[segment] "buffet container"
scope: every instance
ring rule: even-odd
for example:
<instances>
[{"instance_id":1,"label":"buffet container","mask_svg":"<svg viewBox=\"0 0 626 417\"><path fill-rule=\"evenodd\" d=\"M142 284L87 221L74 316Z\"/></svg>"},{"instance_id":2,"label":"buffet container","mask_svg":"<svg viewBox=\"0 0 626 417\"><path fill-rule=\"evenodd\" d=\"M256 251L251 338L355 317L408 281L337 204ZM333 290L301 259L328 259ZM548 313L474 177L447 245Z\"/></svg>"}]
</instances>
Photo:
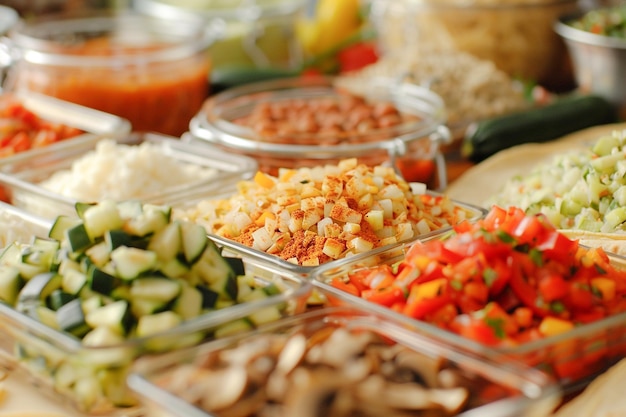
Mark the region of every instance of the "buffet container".
<instances>
[{"instance_id":1,"label":"buffet container","mask_svg":"<svg viewBox=\"0 0 626 417\"><path fill-rule=\"evenodd\" d=\"M0 159L0 164L18 154L18 158L31 158L42 153L55 152L59 147L63 148L69 143L76 141L89 140L102 136L115 137L121 137L129 134L131 130L130 123L124 118L45 95L34 92L28 92L10 93L4 92L2 96L3 102L9 107L2 113L20 112L22 108L36 116L41 123L52 124L45 129L51 129L57 134L67 127L81 131L74 134L61 133L64 139L54 142L48 143L43 146L24 148L19 145L15 146L13 155L6 153ZM42 133L33 126L41 126L40 123L27 122L32 124L25 127L19 125L15 128L11 123L19 123L31 116L27 115L17 114L5 119L0 116L0 120L9 123L4 134L9 135L15 132ZM11 146L11 142L3 143L3 146Z\"/></svg>"},{"instance_id":2,"label":"buffet container","mask_svg":"<svg viewBox=\"0 0 626 417\"><path fill-rule=\"evenodd\" d=\"M496 358L502 355L540 370L554 377L567 392L575 391L623 357L626 352L626 312L615 315L592 323L578 326L564 333L520 344L516 346L490 347L438 327L425 321L413 319L389 308L373 303L330 285L332 279L342 277L360 268L374 267L381 264L381 260L390 265L403 259L408 244L376 251L371 254L344 260L318 268L312 275L312 281L322 303L351 305L397 320L420 335L433 338L447 344L491 358ZM612 263L619 268L626 268L626 258L610 254Z\"/></svg>"},{"instance_id":3,"label":"buffet container","mask_svg":"<svg viewBox=\"0 0 626 417\"><path fill-rule=\"evenodd\" d=\"M283 72L293 71L301 66L302 60L301 46L295 35L297 21L304 16L307 0L258 0L248 1L238 0L202 1L188 0L184 1L164 0L135 0L134 6L137 10L146 14L161 18L183 17L192 14L200 15L209 22L218 23L221 28L219 38L209 47L208 51L212 64L211 81L214 86L228 86L260 80L266 77L277 76Z\"/></svg>"},{"instance_id":4,"label":"buffet container","mask_svg":"<svg viewBox=\"0 0 626 417\"><path fill-rule=\"evenodd\" d=\"M50 191L38 184L57 172L71 170L73 165L84 157L86 153L95 151L102 137L98 136L89 136L82 139L69 141L32 153L6 158L0 164L0 181L9 203L44 217L53 218L60 214L76 215L74 206L78 199ZM209 195L213 192L221 192L223 187L233 184L242 179L251 177L258 169L255 161L244 156L232 155L210 146L195 146L173 137L154 133L141 133L135 132L115 139L116 144L128 146L138 146L144 143L153 144L166 155L181 163L214 170L214 175L196 182L171 186L149 195L137 196L144 202L174 206L185 202L188 196L200 193Z\"/></svg>"},{"instance_id":5,"label":"buffet container","mask_svg":"<svg viewBox=\"0 0 626 417\"><path fill-rule=\"evenodd\" d=\"M426 88L381 77L371 80L364 98L370 103L390 103L402 113L413 116L417 119L395 126L370 129L352 133L346 137L333 133L322 135L318 132L265 135L258 134L254 129L237 124L234 120L249 115L255 108L263 103L278 103L290 100L327 100L337 102L341 94L331 78L319 77L283 79L253 83L229 89L210 97L205 103L202 110L190 121L190 137L216 145L228 151L251 156L256 158L262 171L275 175L279 168L296 168L336 162L346 158L357 158L368 165L390 164L409 181L426 182L432 189L445 189L447 182L444 158L439 151L440 145L450 142L450 133L445 125L446 119L445 107L440 97Z\"/></svg>"},{"instance_id":6,"label":"buffet container","mask_svg":"<svg viewBox=\"0 0 626 417\"><path fill-rule=\"evenodd\" d=\"M271 285L281 289L268 297L250 300L208 312L196 318L188 320L169 330L142 337L131 336L119 344L98 347L81 345L81 340L72 335L57 330L32 317L21 312L4 303L0 303L0 330L3 336L0 341L0 365L9 370L14 369L28 376L29 383L51 398L69 406L85 415L130 416L145 415L137 399L125 384L127 374L136 359L143 356L157 357L167 351L173 351L239 331L247 331L238 327L238 322L245 320L248 326L253 326L255 313L264 314L269 308L283 316L295 315L303 312L311 292L310 283L256 259L244 259L245 272L260 287Z\"/></svg>"},{"instance_id":7,"label":"buffet container","mask_svg":"<svg viewBox=\"0 0 626 417\"><path fill-rule=\"evenodd\" d=\"M573 23L584 18L585 14L579 13L560 17L555 23L554 29L564 41L570 53L577 85L580 90L587 93L597 94L607 99L617 107L621 119L626 118L626 87L622 82L622 76L626 70L626 40L622 38L593 33L577 27ZM589 11L586 13L608 13L610 8Z\"/></svg>"},{"instance_id":8,"label":"buffet container","mask_svg":"<svg viewBox=\"0 0 626 417\"><path fill-rule=\"evenodd\" d=\"M232 239L212 233L208 235L225 251L241 257L250 257L254 258L259 257L266 262L296 275L306 277L310 277L319 266L312 266L300 265L291 262L280 257L240 243ZM474 222L484 217L487 212L484 208L469 204L457 201L453 201L454 206L466 213L466 220ZM399 254L398 249L393 249L394 245L389 245L382 248L387 250L376 249L372 251L372 259L382 262ZM191 205L195 204L199 201L228 198L233 194L229 192L224 194L213 194L208 197L204 197L196 195L177 207L183 211ZM434 238L444 235L452 230L452 226L448 226L418 236L409 240ZM442 194L428 190L426 194L432 196L441 196ZM342 259L329 261L324 265L333 265Z\"/></svg>"},{"instance_id":9,"label":"buffet container","mask_svg":"<svg viewBox=\"0 0 626 417\"><path fill-rule=\"evenodd\" d=\"M1 201L0 202L0 248L4 248L14 242L23 243L31 243L33 236L47 236L51 224L50 220L25 211L19 208Z\"/></svg>"},{"instance_id":10,"label":"buffet container","mask_svg":"<svg viewBox=\"0 0 626 417\"><path fill-rule=\"evenodd\" d=\"M34 91L129 119L135 131L153 131L180 137L187 129L189 120L199 109L208 92L209 85L210 61L205 51L219 34L218 29L199 18L157 19L129 11L115 11L95 10L46 15L20 21L8 33L3 44L3 56L8 56L12 63L2 87L8 91Z\"/></svg>"},{"instance_id":11,"label":"buffet container","mask_svg":"<svg viewBox=\"0 0 626 417\"><path fill-rule=\"evenodd\" d=\"M384 54L428 54L439 51L462 51L494 63L496 67L513 77L535 82L554 91L566 91L575 86L568 52L563 41L554 33L553 24L558 17L579 10L579 2L575 0L512 0L504 2L489 0L460 1L456 0L435 1L431 0L404 0L396 2L389 2L382 0L372 0L370 18L378 32L380 45Z\"/></svg>"},{"instance_id":12,"label":"buffet container","mask_svg":"<svg viewBox=\"0 0 626 417\"><path fill-rule=\"evenodd\" d=\"M218 357L226 357L234 351L244 355L262 354L267 338L292 337L302 334L306 340L308 353L300 362L292 363L294 354L298 358L297 349L293 349L296 342L266 356L276 355L279 364L267 379L273 383L251 383L250 397L239 400L236 406L251 405L249 412L237 415L255 415L255 404L264 404L268 399L258 392L269 393L276 387L276 380L284 378L289 387L273 402L281 405L270 415L317 415L325 404L328 417L333 415L329 403L334 393L339 397L356 391L362 377L354 356L364 351L372 353L375 348L367 349L361 341L369 335L386 339L387 345L378 344L381 359L379 368L370 369L371 375L382 376L385 368L394 367L394 353L412 355L416 363L422 358L422 371L414 369L421 377L422 386L426 386L424 395L428 397L428 387L437 386L437 373L457 376L459 381L470 390L469 401L461 412L445 413L435 410L416 410L413 414L406 409L399 414L394 414L385 390L394 390L383 384L373 397L360 399L369 412L361 415L415 415L498 416L502 417L547 415L559 401L560 392L551 379L544 374L504 358L499 362L467 354L416 334L395 322L373 315L366 310L351 308L324 308L277 321L254 332L212 342L164 356L155 361L149 358L137 362L128 380L131 389L138 394L150 414L166 417L202 417L227 415L231 408L224 408L224 413L205 411L204 403L212 402L218 394L209 387L210 382L203 385L204 378L215 380L212 376L211 361ZM324 372L316 372L320 366L308 361L318 344L331 344L334 337L344 342L336 342L332 351L325 350L327 356L340 357L342 361L326 367ZM181 375L194 379L194 392L176 393L166 385L176 378L183 383ZM405 397L397 390L396 401L411 403L411 393L404 391ZM205 400L199 401L189 399L199 395ZM447 402L444 396L449 393L442 392L441 403ZM344 331L354 338L353 343L345 336ZM219 389L220 395L229 396L225 390ZM250 373L254 366L248 363L247 368ZM429 370L426 362L435 365ZM256 377L248 372L250 380ZM307 387L307 375L311 385Z\"/></svg>"}]
</instances>

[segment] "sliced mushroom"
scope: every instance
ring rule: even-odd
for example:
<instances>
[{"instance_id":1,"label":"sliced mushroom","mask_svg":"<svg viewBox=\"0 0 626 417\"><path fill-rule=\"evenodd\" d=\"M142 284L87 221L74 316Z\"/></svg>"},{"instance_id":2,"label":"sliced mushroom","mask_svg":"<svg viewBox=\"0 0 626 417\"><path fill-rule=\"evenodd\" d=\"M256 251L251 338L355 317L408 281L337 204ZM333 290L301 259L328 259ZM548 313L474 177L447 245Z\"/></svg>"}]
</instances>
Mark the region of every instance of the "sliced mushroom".
<instances>
[{"instance_id":1,"label":"sliced mushroom","mask_svg":"<svg viewBox=\"0 0 626 417\"><path fill-rule=\"evenodd\" d=\"M442 358L433 358L415 351L407 349L405 349L397 353L394 361L398 368L402 369L403 368L409 369L419 376L416 382L420 379L429 387L438 387L438 375L443 363Z\"/></svg>"},{"instance_id":2,"label":"sliced mushroom","mask_svg":"<svg viewBox=\"0 0 626 417\"><path fill-rule=\"evenodd\" d=\"M257 411L263 408L267 403L268 399L263 389L257 389L250 394L236 402L227 408L224 409L219 412L220 417L246 417L255 415Z\"/></svg>"},{"instance_id":3,"label":"sliced mushroom","mask_svg":"<svg viewBox=\"0 0 626 417\"><path fill-rule=\"evenodd\" d=\"M291 336L284 346L279 355L276 366L276 371L286 374L290 373L300 362L306 353L307 345L306 337L300 333Z\"/></svg>"},{"instance_id":4,"label":"sliced mushroom","mask_svg":"<svg viewBox=\"0 0 626 417\"><path fill-rule=\"evenodd\" d=\"M202 385L204 389L204 396L201 401L201 405L204 409L212 411L221 410L234 405L245 393L248 382L247 370L241 366L231 366L226 368L209 371L205 371L202 381Z\"/></svg>"},{"instance_id":5,"label":"sliced mushroom","mask_svg":"<svg viewBox=\"0 0 626 417\"><path fill-rule=\"evenodd\" d=\"M369 332L356 333L352 333L345 329L337 328L327 340L325 343L316 345L310 349L306 357L307 361L316 364L324 364L336 367L340 367L351 358L362 354L365 348L372 340L373 335Z\"/></svg>"},{"instance_id":6,"label":"sliced mushroom","mask_svg":"<svg viewBox=\"0 0 626 417\"><path fill-rule=\"evenodd\" d=\"M249 363L257 357L266 354L270 349L273 340L274 339L263 335L264 336L255 338L234 348L224 350L220 352L220 359L225 362L237 365L245 366L245 364Z\"/></svg>"},{"instance_id":7,"label":"sliced mushroom","mask_svg":"<svg viewBox=\"0 0 626 417\"><path fill-rule=\"evenodd\" d=\"M291 388L289 394L283 400L285 404L285 416L312 417L324 417L330 415L328 411L332 404L338 392L346 383L345 379L342 374L330 369L324 368L313 369L297 368L291 373Z\"/></svg>"}]
</instances>

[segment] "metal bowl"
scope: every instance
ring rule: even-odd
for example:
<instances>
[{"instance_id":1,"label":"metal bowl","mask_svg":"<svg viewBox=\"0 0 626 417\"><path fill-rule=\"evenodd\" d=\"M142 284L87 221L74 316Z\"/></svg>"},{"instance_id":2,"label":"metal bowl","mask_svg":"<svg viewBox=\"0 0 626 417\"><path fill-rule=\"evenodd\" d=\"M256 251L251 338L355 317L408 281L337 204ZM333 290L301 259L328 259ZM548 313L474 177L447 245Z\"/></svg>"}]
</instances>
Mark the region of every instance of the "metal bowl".
<instances>
[{"instance_id":1,"label":"metal bowl","mask_svg":"<svg viewBox=\"0 0 626 417\"><path fill-rule=\"evenodd\" d=\"M584 30L573 27L570 23L578 18L582 17L582 14L563 16L555 22L554 29L564 40L571 56L575 76L579 89L584 92L599 94L618 106L621 118L626 117L626 85L623 81L623 76L626 72L626 39L595 34Z\"/></svg>"}]
</instances>

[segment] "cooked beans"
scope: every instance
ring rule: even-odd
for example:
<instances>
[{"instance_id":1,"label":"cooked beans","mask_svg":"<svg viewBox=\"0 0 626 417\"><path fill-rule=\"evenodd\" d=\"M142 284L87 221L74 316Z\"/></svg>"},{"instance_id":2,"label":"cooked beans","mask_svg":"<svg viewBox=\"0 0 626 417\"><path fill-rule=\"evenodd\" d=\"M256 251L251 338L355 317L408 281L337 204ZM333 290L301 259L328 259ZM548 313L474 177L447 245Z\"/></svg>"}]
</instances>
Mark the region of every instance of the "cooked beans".
<instances>
[{"instance_id":1,"label":"cooked beans","mask_svg":"<svg viewBox=\"0 0 626 417\"><path fill-rule=\"evenodd\" d=\"M251 128L265 140L283 143L299 143L335 144L341 142L356 142L368 140L363 138L363 134L389 129L414 121L420 120L418 116L401 112L390 102L370 102L362 97L343 92L334 97L321 97L307 99L286 99L278 101L261 102L255 105L249 115L233 120L234 123Z\"/></svg>"}]
</instances>

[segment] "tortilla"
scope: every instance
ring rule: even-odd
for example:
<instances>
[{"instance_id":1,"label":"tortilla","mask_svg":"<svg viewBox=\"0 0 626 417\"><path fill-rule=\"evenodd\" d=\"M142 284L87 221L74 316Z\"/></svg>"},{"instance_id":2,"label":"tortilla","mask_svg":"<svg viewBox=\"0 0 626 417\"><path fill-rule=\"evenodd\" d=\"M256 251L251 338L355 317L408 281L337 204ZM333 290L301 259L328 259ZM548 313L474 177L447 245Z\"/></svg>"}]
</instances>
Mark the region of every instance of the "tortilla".
<instances>
[{"instance_id":1,"label":"tortilla","mask_svg":"<svg viewBox=\"0 0 626 417\"><path fill-rule=\"evenodd\" d=\"M624 256L626 256L626 234L622 233L601 233L579 230L572 230L562 229L559 231L571 239L578 240L579 244L591 247L600 247L606 251L612 253Z\"/></svg>"},{"instance_id":2,"label":"tortilla","mask_svg":"<svg viewBox=\"0 0 626 417\"><path fill-rule=\"evenodd\" d=\"M497 194L500 190L511 177L529 172L534 167L543 161L547 161L558 154L578 148L583 149L603 135L609 134L613 131L626 129L626 123L617 123L588 128L549 142L541 143L529 143L512 147L499 152L471 168L450 184L445 191L448 196L459 201L485 207L485 202L492 196Z\"/></svg>"},{"instance_id":3,"label":"tortilla","mask_svg":"<svg viewBox=\"0 0 626 417\"><path fill-rule=\"evenodd\" d=\"M552 417L626 417L626 397L623 393L622 387L626 384L626 359L623 359L604 373L592 381L581 394L567 403L556 412Z\"/></svg>"}]
</instances>

